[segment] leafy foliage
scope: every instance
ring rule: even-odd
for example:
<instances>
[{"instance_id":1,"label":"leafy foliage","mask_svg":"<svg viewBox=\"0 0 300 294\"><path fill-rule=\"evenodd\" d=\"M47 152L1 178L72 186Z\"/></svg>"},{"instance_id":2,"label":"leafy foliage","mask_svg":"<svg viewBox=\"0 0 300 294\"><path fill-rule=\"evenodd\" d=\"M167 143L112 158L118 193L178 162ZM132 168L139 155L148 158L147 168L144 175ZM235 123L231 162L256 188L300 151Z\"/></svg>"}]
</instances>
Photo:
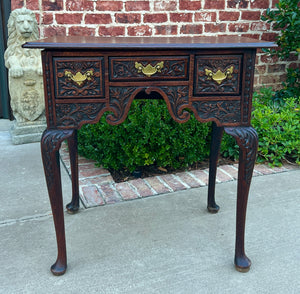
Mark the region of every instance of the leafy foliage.
<instances>
[{"instance_id":1,"label":"leafy foliage","mask_svg":"<svg viewBox=\"0 0 300 294\"><path fill-rule=\"evenodd\" d=\"M278 46L278 49L269 49L268 52L279 57L280 58L285 59L289 57L292 51L297 51L300 47L300 17L299 0L280 0L279 3L275 4L276 8L275 10L267 9L265 14L261 18L269 23L274 23L274 29L280 29L281 33L277 38L276 42Z\"/></svg>"},{"instance_id":2,"label":"leafy foliage","mask_svg":"<svg viewBox=\"0 0 300 294\"><path fill-rule=\"evenodd\" d=\"M271 88L262 88L259 93L254 93L252 119L252 126L256 129L259 138L258 155L258 162L267 162L272 166L280 166L285 159L291 160L300 164L300 115L299 102L294 98L284 99L284 103L278 103L270 98L273 97L274 93ZM225 135L222 144L221 152L224 156L228 156L238 159L238 147L233 139Z\"/></svg>"},{"instance_id":3,"label":"leafy foliage","mask_svg":"<svg viewBox=\"0 0 300 294\"><path fill-rule=\"evenodd\" d=\"M94 160L106 168L112 168L116 170L127 169L132 172L139 166L155 165L163 167L169 167L176 168L183 167L208 157L209 153L209 128L208 124L201 124L193 117L187 122L183 124L179 124L172 119L169 113L165 102L161 100L144 101L142 100L134 100L132 104L127 118L124 123L116 126L111 126L107 124L103 116L98 124L90 125L84 125L78 134L79 142L78 148L81 155Z\"/></svg>"}]
</instances>

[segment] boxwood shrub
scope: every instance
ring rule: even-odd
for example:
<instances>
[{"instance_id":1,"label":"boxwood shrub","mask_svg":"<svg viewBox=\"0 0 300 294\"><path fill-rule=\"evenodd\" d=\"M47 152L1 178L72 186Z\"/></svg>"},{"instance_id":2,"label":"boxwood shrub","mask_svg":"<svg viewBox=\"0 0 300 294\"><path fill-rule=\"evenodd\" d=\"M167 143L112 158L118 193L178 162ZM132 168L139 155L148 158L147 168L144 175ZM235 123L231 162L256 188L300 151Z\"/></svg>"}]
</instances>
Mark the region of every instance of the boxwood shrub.
<instances>
[{"instance_id":1,"label":"boxwood shrub","mask_svg":"<svg viewBox=\"0 0 300 294\"><path fill-rule=\"evenodd\" d=\"M126 169L131 172L141 166L155 165L161 167L181 168L202 160L208 157L209 153L210 131L210 124L199 123L192 114L190 119L187 123L180 124L174 121L169 114L165 101L161 100L134 100L131 106L127 119L121 124L116 126L112 126L107 123L104 115L97 124L84 125L78 133L78 146L79 154L94 160L103 167L118 170Z\"/></svg>"}]
</instances>

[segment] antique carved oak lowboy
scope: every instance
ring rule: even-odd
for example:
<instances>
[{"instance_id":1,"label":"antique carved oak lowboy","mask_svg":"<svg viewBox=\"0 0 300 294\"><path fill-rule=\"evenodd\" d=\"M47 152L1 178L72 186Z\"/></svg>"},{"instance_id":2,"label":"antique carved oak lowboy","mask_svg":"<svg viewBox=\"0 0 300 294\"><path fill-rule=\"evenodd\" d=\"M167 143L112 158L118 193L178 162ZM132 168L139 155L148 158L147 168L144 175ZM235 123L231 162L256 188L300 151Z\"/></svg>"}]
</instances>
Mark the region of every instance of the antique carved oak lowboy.
<instances>
[{"instance_id":1,"label":"antique carved oak lowboy","mask_svg":"<svg viewBox=\"0 0 300 294\"><path fill-rule=\"evenodd\" d=\"M251 264L244 251L244 237L247 200L257 149L257 134L250 124L253 78L256 54L256 48L274 46L272 43L237 37L175 37L171 38L133 37L106 38L90 37L54 37L22 45L26 48L42 48L47 126L41 141L42 157L55 226L58 250L58 257L51 269L54 275L60 275L65 272L67 265L60 169L58 152L62 141L67 140L69 145L72 177L72 201L66 206L69 212L76 212L79 207L78 169L77 162L77 139L76 130L86 123L96 123L106 111L106 121L113 126L124 121L134 98L153 99L164 99L172 118L179 123L187 122L193 113L199 122L212 122L212 137L209 174L208 211L214 213L219 210L214 198L216 173L219 149L223 131L235 138L240 148L237 201L235 264L236 268L241 271L247 271Z\"/></svg>"}]
</instances>

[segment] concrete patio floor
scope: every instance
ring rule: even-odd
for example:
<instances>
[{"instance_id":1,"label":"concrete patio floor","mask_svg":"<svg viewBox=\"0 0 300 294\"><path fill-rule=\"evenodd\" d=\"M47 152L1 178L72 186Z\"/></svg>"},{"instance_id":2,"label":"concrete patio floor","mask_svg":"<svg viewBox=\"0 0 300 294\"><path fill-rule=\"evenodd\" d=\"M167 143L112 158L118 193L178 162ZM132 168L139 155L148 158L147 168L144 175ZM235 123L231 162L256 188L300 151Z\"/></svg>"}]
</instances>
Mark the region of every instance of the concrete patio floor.
<instances>
[{"instance_id":1,"label":"concrete patio floor","mask_svg":"<svg viewBox=\"0 0 300 294\"><path fill-rule=\"evenodd\" d=\"M140 293L173 293L300 293L300 169L253 178L249 199L246 228L246 253L252 261L251 270L245 274L237 272L233 265L235 226L236 181L216 184L216 199L221 208L219 214L211 215L206 210L207 186L124 202L80 210L76 215L65 214L65 219L68 259L68 270L64 276L56 277L50 273L50 265L56 260L56 245L54 229L41 160L39 143L20 145L11 145L7 121L0 120L0 202L0 293ZM63 194L65 204L70 200L71 190L71 183L66 171L62 169Z\"/></svg>"}]
</instances>

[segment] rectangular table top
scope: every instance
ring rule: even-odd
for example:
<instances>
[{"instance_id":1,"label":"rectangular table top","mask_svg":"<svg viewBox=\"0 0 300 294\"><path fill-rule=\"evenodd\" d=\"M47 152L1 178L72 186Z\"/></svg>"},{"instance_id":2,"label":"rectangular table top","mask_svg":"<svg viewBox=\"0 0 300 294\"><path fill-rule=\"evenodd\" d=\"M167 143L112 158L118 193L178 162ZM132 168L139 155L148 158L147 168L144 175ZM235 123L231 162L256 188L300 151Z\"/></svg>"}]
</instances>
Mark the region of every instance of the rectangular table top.
<instances>
[{"instance_id":1,"label":"rectangular table top","mask_svg":"<svg viewBox=\"0 0 300 294\"><path fill-rule=\"evenodd\" d=\"M108 37L74 36L56 36L52 37L34 41L27 42L22 46L25 48L62 49L120 49L122 50L131 49L207 49L236 48L253 48L276 47L276 44L272 42L264 41L238 36L197 36L191 37L187 36L179 37Z\"/></svg>"}]
</instances>

